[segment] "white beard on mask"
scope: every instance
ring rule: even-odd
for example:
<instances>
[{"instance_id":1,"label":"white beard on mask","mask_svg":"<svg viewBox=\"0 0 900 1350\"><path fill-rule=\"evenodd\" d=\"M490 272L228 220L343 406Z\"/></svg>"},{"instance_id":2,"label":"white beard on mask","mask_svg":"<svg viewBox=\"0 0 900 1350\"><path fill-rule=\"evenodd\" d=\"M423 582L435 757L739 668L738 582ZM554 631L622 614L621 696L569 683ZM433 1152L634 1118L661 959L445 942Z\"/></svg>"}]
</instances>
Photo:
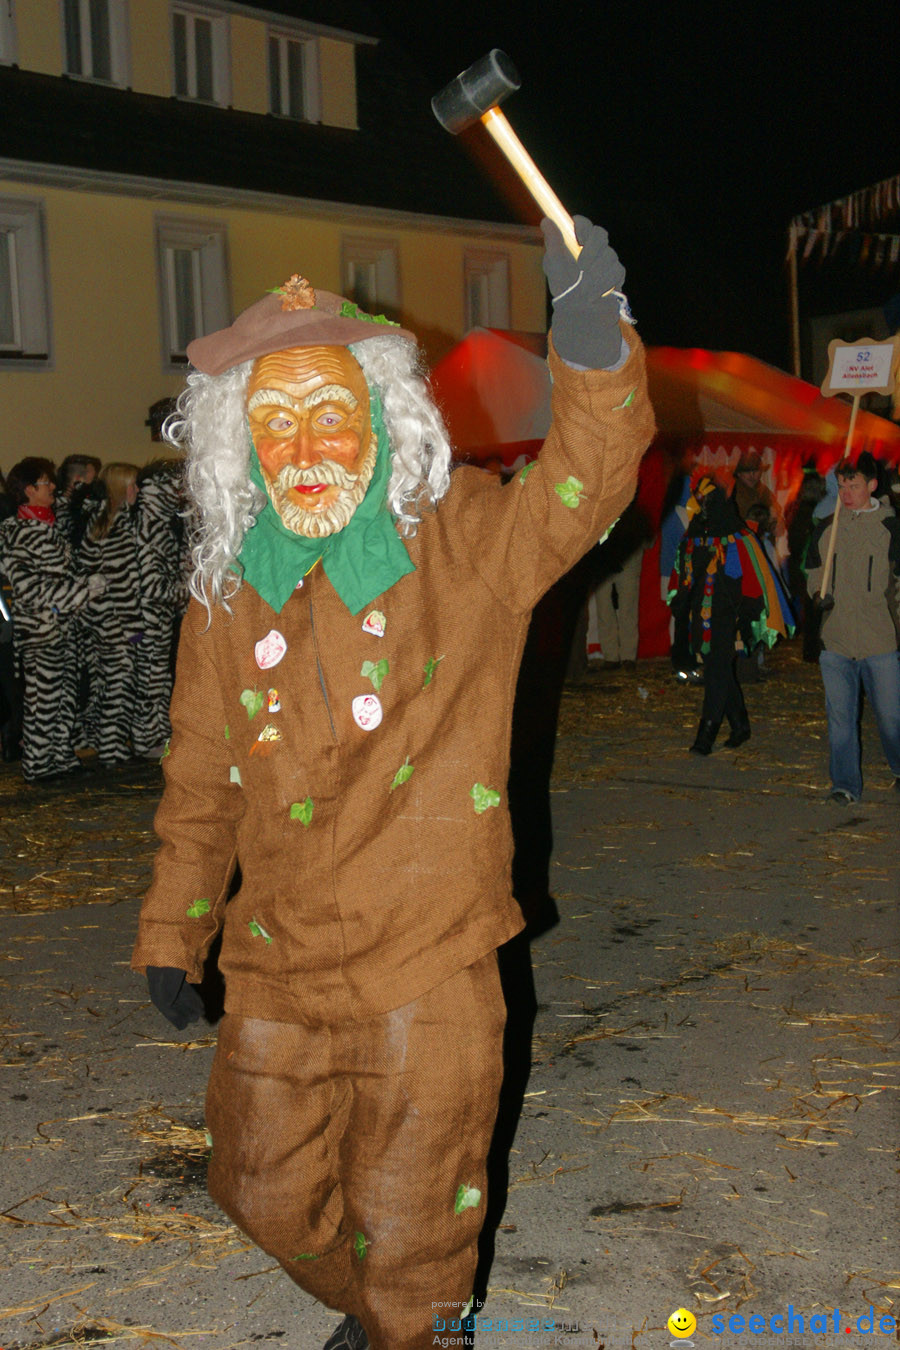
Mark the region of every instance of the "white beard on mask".
<instances>
[{"instance_id":1,"label":"white beard on mask","mask_svg":"<svg viewBox=\"0 0 900 1350\"><path fill-rule=\"evenodd\" d=\"M339 532L348 524L367 491L374 472L377 454L377 441L373 434L365 460L358 473L354 474L335 461L326 459L311 467L303 469L290 464L283 466L274 480L266 479L269 496L284 526L296 534L309 538L323 538ZM313 484L337 485L341 491L332 505L321 511L312 512L297 504L289 495L291 487Z\"/></svg>"}]
</instances>

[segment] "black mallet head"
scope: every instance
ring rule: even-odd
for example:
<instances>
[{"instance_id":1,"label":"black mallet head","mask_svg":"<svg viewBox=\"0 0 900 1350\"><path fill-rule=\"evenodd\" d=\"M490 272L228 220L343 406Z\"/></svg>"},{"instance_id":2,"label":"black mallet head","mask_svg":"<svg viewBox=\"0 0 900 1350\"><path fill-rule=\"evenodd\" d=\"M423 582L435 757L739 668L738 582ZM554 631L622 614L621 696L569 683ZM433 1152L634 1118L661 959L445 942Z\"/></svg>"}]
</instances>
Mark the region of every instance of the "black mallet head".
<instances>
[{"instance_id":1,"label":"black mallet head","mask_svg":"<svg viewBox=\"0 0 900 1350\"><path fill-rule=\"evenodd\" d=\"M435 117L450 134L457 134L480 119L484 113L501 102L507 95L521 87L518 72L509 56L500 49L492 49L488 54L470 66L447 85L432 99L431 104Z\"/></svg>"}]
</instances>

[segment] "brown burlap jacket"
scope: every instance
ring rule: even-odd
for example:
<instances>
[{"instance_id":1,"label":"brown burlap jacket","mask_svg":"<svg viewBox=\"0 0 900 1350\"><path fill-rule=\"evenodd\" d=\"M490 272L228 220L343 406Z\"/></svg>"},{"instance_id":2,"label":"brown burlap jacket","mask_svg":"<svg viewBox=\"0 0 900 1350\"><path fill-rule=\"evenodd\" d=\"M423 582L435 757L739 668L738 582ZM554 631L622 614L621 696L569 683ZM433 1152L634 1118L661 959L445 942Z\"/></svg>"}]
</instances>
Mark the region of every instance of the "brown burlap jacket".
<instances>
[{"instance_id":1,"label":"brown burlap jacket","mask_svg":"<svg viewBox=\"0 0 900 1350\"><path fill-rule=\"evenodd\" d=\"M133 967L174 966L198 982L209 946L224 927L221 955L228 1011L267 1020L318 1023L373 1015L404 1005L511 938L523 925L510 888L511 835L506 800L511 715L518 669L531 611L538 599L613 523L634 496L639 461L655 430L646 390L643 349L628 329L632 353L618 372L574 372L551 353L554 421L537 463L507 484L478 469L457 469L447 495L407 544L416 569L353 617L317 566L277 615L249 585L212 618L194 601L182 626L164 795L155 822L162 843L141 915ZM255 646L274 628L286 647L277 665L260 669ZM373 609L385 617L382 637L362 626ZM236 862L241 868L241 888L227 901ZM363 730L362 722L371 711L381 722Z\"/></svg>"}]
</instances>

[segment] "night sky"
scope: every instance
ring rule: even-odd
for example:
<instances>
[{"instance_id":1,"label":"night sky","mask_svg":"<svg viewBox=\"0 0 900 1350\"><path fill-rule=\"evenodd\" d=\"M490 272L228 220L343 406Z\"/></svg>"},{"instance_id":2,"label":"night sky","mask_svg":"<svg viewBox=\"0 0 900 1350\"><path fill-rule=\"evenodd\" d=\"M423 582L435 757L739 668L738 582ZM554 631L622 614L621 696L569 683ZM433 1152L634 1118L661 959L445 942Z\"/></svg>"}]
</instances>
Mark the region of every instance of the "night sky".
<instances>
[{"instance_id":1,"label":"night sky","mask_svg":"<svg viewBox=\"0 0 900 1350\"><path fill-rule=\"evenodd\" d=\"M900 168L900 99L897 85L900 9L895 0L863 6L812 5L803 0L736 6L726 0L640 0L609 4L570 0L539 5L523 0L441 3L436 0L385 0L371 5L389 35L416 59L433 92L495 45L507 51L519 69L523 87L503 104L512 125L568 209L605 224L628 270L626 288L646 342L743 350L784 367L788 362L787 290L784 267L787 229L791 216L895 174Z\"/></svg>"}]
</instances>

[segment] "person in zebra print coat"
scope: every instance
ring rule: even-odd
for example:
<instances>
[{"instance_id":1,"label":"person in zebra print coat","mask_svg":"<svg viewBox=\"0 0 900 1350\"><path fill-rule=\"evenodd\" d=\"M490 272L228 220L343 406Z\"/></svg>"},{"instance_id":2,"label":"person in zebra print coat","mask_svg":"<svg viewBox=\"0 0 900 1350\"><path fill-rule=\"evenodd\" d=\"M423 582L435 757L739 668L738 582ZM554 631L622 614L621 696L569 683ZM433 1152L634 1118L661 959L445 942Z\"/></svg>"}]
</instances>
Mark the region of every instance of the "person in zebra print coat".
<instances>
[{"instance_id":1,"label":"person in zebra print coat","mask_svg":"<svg viewBox=\"0 0 900 1350\"><path fill-rule=\"evenodd\" d=\"M54 506L57 527L67 540L73 555L77 556L89 516L88 503L92 495L99 495L100 484L97 479L101 466L100 460L83 455L69 455L61 463L57 472L57 491ZM95 738L87 722L88 708L93 677L89 663L91 650L87 634L87 623L83 614L76 614L73 625L76 669L76 709L74 743L76 748L92 746Z\"/></svg>"},{"instance_id":2,"label":"person in zebra print coat","mask_svg":"<svg viewBox=\"0 0 900 1350\"><path fill-rule=\"evenodd\" d=\"M105 492L93 508L79 552L79 567L86 572L102 571L108 585L102 598L87 615L92 683L88 722L101 765L109 767L129 761L133 755L148 756L154 744L147 714L146 692L140 684L138 650L145 638L135 505L138 494L136 465L112 462L104 466L99 477Z\"/></svg>"},{"instance_id":3,"label":"person in zebra print coat","mask_svg":"<svg viewBox=\"0 0 900 1350\"><path fill-rule=\"evenodd\" d=\"M44 780L78 772L82 767L72 745L77 690L73 616L96 602L106 589L106 579L97 572L74 570L69 545L56 525L54 509L55 477L53 463L40 457L25 457L7 475L7 489L17 513L0 524L0 570L11 583L16 654L24 680L22 775L28 782Z\"/></svg>"},{"instance_id":4,"label":"person in zebra print coat","mask_svg":"<svg viewBox=\"0 0 900 1350\"><path fill-rule=\"evenodd\" d=\"M181 514L185 507L183 488L183 467L181 461L159 460L143 468L138 475L138 493L135 511L137 552L144 639L137 647L139 683L145 706L147 736L160 756L171 733L169 710L173 679L173 645L177 626L187 606L188 594Z\"/></svg>"}]
</instances>

